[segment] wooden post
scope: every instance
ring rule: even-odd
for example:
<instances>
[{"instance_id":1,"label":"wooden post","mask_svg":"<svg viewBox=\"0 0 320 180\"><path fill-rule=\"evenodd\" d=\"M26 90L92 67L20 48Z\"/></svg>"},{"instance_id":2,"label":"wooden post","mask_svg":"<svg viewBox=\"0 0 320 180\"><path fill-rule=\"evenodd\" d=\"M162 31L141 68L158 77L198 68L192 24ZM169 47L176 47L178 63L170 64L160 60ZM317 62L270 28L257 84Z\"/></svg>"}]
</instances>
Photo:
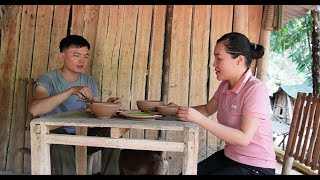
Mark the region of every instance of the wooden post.
<instances>
[{"instance_id":1,"label":"wooden post","mask_svg":"<svg viewBox=\"0 0 320 180\"><path fill-rule=\"evenodd\" d=\"M267 76L267 69L268 59L270 48L270 41L271 31L266 29L264 25L265 20L267 17L267 13L266 8L264 8L263 13L263 19L262 21L259 42L260 45L264 46L265 50L264 51L264 55L261 59L257 60L257 75L256 77L261 80L264 84L266 84Z\"/></svg>"}]
</instances>

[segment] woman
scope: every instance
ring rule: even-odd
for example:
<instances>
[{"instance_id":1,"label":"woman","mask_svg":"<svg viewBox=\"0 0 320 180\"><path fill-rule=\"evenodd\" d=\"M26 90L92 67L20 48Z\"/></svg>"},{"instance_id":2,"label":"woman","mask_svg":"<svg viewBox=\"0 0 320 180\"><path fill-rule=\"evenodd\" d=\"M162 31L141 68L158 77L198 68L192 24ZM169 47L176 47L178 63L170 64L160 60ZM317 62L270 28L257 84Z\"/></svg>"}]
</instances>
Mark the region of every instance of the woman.
<instances>
[{"instance_id":1,"label":"woman","mask_svg":"<svg viewBox=\"0 0 320 180\"><path fill-rule=\"evenodd\" d=\"M269 97L266 88L262 82L253 76L250 70L250 65L253 59L261 58L264 53L264 48L260 45L251 43L246 36L240 33L233 32L223 35L217 42L214 51L215 60L213 65L217 76L217 80L222 81L214 95L207 104L191 107L180 107L177 116L179 120L186 121L191 121L196 123L207 130L214 135L225 141L225 148L217 152L198 164L198 175L211 174L249 175L256 174L260 174L271 175L275 174L276 161L272 135L272 126L270 118L268 114L270 107ZM217 122L212 120L207 117L217 112Z\"/></svg>"}]
</instances>

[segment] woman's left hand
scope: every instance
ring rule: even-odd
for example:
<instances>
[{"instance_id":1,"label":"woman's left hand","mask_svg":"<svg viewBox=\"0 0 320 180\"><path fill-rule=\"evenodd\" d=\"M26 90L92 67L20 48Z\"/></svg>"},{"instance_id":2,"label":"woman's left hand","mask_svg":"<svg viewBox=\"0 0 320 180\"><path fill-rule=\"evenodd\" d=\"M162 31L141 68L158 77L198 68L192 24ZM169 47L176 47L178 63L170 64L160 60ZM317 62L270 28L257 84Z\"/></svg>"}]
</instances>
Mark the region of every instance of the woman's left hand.
<instances>
[{"instance_id":1,"label":"woman's left hand","mask_svg":"<svg viewBox=\"0 0 320 180\"><path fill-rule=\"evenodd\" d=\"M184 121L196 122L197 120L202 118L205 117L204 115L195 109L190 107L180 106L179 106L178 110L177 115L176 115L179 120Z\"/></svg>"}]
</instances>

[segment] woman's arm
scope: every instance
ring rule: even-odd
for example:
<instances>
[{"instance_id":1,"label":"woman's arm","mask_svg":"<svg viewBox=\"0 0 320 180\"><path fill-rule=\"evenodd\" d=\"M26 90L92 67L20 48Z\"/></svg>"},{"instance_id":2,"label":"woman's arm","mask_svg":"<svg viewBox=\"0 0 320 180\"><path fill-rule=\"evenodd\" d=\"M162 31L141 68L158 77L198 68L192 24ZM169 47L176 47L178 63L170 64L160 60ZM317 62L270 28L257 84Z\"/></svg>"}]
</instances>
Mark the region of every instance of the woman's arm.
<instances>
[{"instance_id":1,"label":"woman's arm","mask_svg":"<svg viewBox=\"0 0 320 180\"><path fill-rule=\"evenodd\" d=\"M191 107L193 108L200 112L205 116L209 117L210 116L217 112L218 108L218 102L212 98L211 99L207 104Z\"/></svg>"}]
</instances>

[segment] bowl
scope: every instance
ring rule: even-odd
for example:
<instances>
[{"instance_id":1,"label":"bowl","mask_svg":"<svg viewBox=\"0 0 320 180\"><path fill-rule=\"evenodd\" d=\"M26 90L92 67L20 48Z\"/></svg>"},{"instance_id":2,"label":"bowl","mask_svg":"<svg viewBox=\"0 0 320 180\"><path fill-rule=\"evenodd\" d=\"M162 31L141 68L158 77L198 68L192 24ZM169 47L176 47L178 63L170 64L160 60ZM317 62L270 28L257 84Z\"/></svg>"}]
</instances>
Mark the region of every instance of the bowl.
<instances>
[{"instance_id":1,"label":"bowl","mask_svg":"<svg viewBox=\"0 0 320 180\"><path fill-rule=\"evenodd\" d=\"M157 106L156 108L157 112L158 112L164 115L176 115L176 114L178 111L178 106L171 106L165 105L163 106Z\"/></svg>"},{"instance_id":2,"label":"bowl","mask_svg":"<svg viewBox=\"0 0 320 180\"><path fill-rule=\"evenodd\" d=\"M156 107L159 106L165 105L163 101L153 100L139 100L137 101L136 102L137 106L139 110L147 112L154 112L156 111Z\"/></svg>"},{"instance_id":3,"label":"bowl","mask_svg":"<svg viewBox=\"0 0 320 180\"><path fill-rule=\"evenodd\" d=\"M90 103L85 104L87 105L87 106L96 117L100 119L108 119L110 118L120 109L121 105L120 103L116 104L118 103L102 102L93 102L92 104Z\"/></svg>"}]
</instances>

